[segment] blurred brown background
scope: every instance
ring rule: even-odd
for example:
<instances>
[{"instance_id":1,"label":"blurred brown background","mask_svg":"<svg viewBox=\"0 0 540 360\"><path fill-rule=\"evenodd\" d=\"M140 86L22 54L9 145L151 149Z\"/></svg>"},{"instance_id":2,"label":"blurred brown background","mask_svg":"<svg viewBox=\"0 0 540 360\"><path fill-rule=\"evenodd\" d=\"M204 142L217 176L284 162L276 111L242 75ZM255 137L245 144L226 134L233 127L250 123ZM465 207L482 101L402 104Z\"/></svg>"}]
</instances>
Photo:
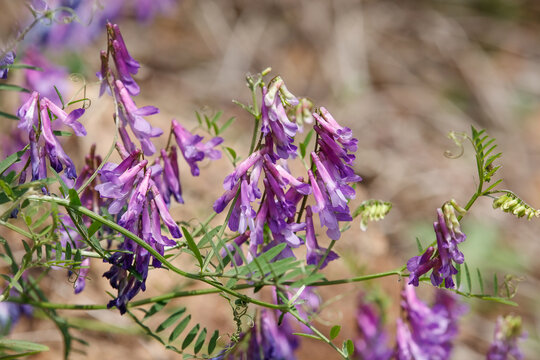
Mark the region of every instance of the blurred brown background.
<instances>
[{"instance_id":1,"label":"blurred brown background","mask_svg":"<svg viewBox=\"0 0 540 360\"><path fill-rule=\"evenodd\" d=\"M393 202L393 209L384 222L369 225L368 232L360 232L358 222L339 242L336 249L346 261L332 263L326 271L330 279L395 269L416 253L415 236L425 245L434 239L431 226L437 207L452 197L463 206L475 190L475 164L471 147L467 145L463 157L453 160L443 157L445 150L457 151L446 135L451 130L468 132L471 124L497 138L502 157L500 175L505 179L503 187L514 190L531 205L540 208L540 3L534 0L370 1L335 0L217 1L182 1L174 12L143 26L130 17L118 21L133 57L143 65L137 79L142 89L136 104L157 106L162 113L150 119L165 130L173 117L195 128L195 111L211 114L223 109L225 118L236 116L237 122L225 135L226 142L244 156L252 125L251 118L230 100L248 101L249 93L244 83L245 73L255 73L271 65L273 74L280 74L295 95L309 97L318 106L326 106L338 121L352 128L359 140L356 170L364 178L353 207L369 197ZM469 237L463 248L469 267L479 267L486 276L512 274L522 279L515 301L521 305L516 308L468 299L471 310L461 323L462 332L453 359L482 359L490 343L497 314L522 314L529 337L523 344L528 359L538 358L540 262L539 218L528 222L491 209L491 200L482 198L466 218L462 228ZM130 321L111 311L65 313L73 317L106 322L109 331L88 330L83 337L92 345L84 348L86 355L73 354L72 359L96 358L169 359L179 358L150 339L121 333L138 331ZM99 50L105 47L105 35L78 55L50 51L46 54L58 63L66 63L86 75L92 104L83 121L90 135L70 144L80 159L95 141L101 154L106 152L113 134L110 99L97 99L98 88L94 74L99 68ZM353 337L356 295L360 289L383 288L392 300L388 326L392 329L399 310L399 283L393 278L377 282L321 289L323 300L332 302L321 314L321 327L338 323L344 326L342 334ZM186 221L206 217L211 204L221 192L221 179L233 168L226 159L202 169L201 178L189 178L187 168L182 168L186 205L174 209L176 218ZM216 295L182 300L206 327L223 329L222 343L227 343L226 333L233 330L228 303ZM61 339L53 325L36 319L18 325L13 337L46 343L52 350L39 358L61 358ZM100 276L106 267L95 261L85 292L75 298L77 303L104 303L109 285ZM1 0L0 30L7 35L24 10L17 1ZM56 284L50 301L73 302L72 289L63 272L55 272L51 283ZM329 359L337 356L323 345L305 338L299 359ZM178 280L161 272L150 276L146 296L170 290ZM13 98L2 101L2 106L16 108ZM432 296L426 285L425 300Z\"/></svg>"}]
</instances>

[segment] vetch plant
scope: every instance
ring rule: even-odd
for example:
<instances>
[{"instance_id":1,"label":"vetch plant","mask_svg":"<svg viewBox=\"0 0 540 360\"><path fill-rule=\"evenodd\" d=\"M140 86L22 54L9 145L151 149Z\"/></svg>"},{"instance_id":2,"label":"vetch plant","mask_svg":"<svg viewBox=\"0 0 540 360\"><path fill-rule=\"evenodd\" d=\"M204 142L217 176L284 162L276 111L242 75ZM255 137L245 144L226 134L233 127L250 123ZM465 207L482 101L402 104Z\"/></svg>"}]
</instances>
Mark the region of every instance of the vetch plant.
<instances>
[{"instance_id":1,"label":"vetch plant","mask_svg":"<svg viewBox=\"0 0 540 360\"><path fill-rule=\"evenodd\" d=\"M466 254L458 247L468 238L461 220L481 197L494 198L493 207L530 220L540 214L511 191L498 188L503 180L497 178L501 153L496 153L494 139L472 126L470 136L452 136L462 148L464 139L469 140L475 155L479 185L463 208L453 199L435 207L432 242L418 253L399 269L342 279L328 279L321 270L340 260L339 252L333 250L337 241L350 241L343 236L355 220L364 231L369 221L381 221L391 210L392 204L381 200L357 199L356 185L363 180L354 164L361 135L344 126L326 108L293 94L280 76L270 77L271 68L246 78L253 102L239 105L252 117L253 129L248 152L228 148L225 130L233 126L234 118L222 122L220 112L214 118L197 116L205 136L187 129L183 123L172 118L169 129L162 129L152 124L160 110L152 105L139 106L134 99L144 90L136 81L140 63L132 57L118 25L108 22L104 26L107 36L106 49L100 52L101 66L96 75L100 83L100 96L110 96L113 102L114 140L106 154L98 154L94 145L88 151L82 168L78 170L63 139L71 135L87 136L86 97L64 104L60 88L49 82L58 77L58 70L38 63L47 76L25 83L30 89L2 83L1 89L27 91L16 115L2 112L2 116L16 120L24 141L23 148L0 161L0 225L6 229L1 257L10 272L3 275L0 314L0 325L5 333L30 307L56 324L63 337L65 358L86 342L74 335L77 325L67 321L57 310L85 310L110 309L130 318L148 336L185 358L242 359L295 359L301 341L323 341L343 359L449 359L459 330L458 319L466 310L457 295L512 305L511 294L500 296L496 279L492 289L485 288L481 272L477 270L480 292L474 292ZM359 335L338 343L341 325L334 325L329 332L318 328L315 321L323 300L316 292L319 287L361 282L394 276L402 292L401 315L396 322L396 343L392 346L380 312L362 297L356 317ZM41 284L49 271L66 269L76 294L81 293L90 282L101 279L87 279L93 261L105 262L110 268L103 274L113 290L99 304L51 303ZM208 218L189 223L171 216L172 206L189 206L190 199L184 198L179 164L185 161L192 176L208 177L213 184L223 186L223 194L208 206ZM173 299L219 293L230 306L235 332L227 336L200 323L193 324L189 308L173 306ZM519 359L517 340L521 335L521 321L508 317L498 322L494 343L489 350L488 359L506 359L508 353ZM174 274L179 285L199 284L198 288L175 290L151 297L141 297L149 284L149 272ZM39 344L0 340L0 352L17 357L47 350ZM200 163L219 159L225 152L235 169L217 182L211 164L201 170ZM437 287L436 300L431 307L419 299L415 291L422 282ZM15 62L12 51L1 59L3 80ZM49 97L51 88L59 95L60 103ZM227 214L220 225L214 219L218 213ZM13 256L15 247L23 249L22 257ZM121 159L118 163L109 160L115 151ZM161 137L168 139L163 149L156 140ZM264 300L265 288L273 295L272 300ZM162 319L156 328L150 319Z\"/></svg>"}]
</instances>

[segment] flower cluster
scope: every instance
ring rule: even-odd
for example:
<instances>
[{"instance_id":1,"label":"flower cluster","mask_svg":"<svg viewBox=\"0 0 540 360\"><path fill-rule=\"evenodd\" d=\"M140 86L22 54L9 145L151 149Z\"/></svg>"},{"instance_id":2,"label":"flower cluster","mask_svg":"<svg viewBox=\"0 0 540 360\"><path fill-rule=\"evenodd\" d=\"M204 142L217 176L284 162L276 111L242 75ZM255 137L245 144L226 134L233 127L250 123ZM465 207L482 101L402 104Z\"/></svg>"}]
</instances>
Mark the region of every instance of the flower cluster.
<instances>
[{"instance_id":1,"label":"flower cluster","mask_svg":"<svg viewBox=\"0 0 540 360\"><path fill-rule=\"evenodd\" d=\"M162 235L160 218L166 226L173 238L180 238L181 234L177 224L173 220L162 196L152 177L152 167L145 170L148 160L139 161L140 149L130 154L119 164L107 163L100 172L101 183L95 187L101 197L108 200L108 212L119 217L118 224L137 235L158 252L163 255L165 246L174 246L176 242ZM109 261L113 265L109 271L104 274L110 281L112 286L120 291L118 297L109 303L109 306L117 306L121 312L125 312L127 302L135 296L140 289L144 290L151 257L147 250L132 241L129 237L125 237L120 249L123 252L116 252ZM153 259L152 264L155 268L161 266L158 260ZM129 271L136 271L140 278L134 275Z\"/></svg>"},{"instance_id":2,"label":"flower cluster","mask_svg":"<svg viewBox=\"0 0 540 360\"><path fill-rule=\"evenodd\" d=\"M341 234L339 222L352 220L348 203L355 195L355 191L349 184L360 181L360 176L356 175L352 167L355 157L351 153L357 150L357 142L349 128L340 126L326 109L322 108L310 117L305 116L308 101L299 101L286 87L281 78L277 77L270 82L269 88L262 86L261 125L262 136L259 148L237 166L235 170L224 179L225 193L214 203L214 210L219 213L224 210L228 203L235 199L228 225L230 230L244 234L250 232L250 256L255 256L266 248L282 243L288 244L280 257L294 256L291 250L305 243L307 250L307 264L316 265L322 261L322 267L339 256L336 253L318 245L313 222L313 214L318 213L321 225L327 228L327 235L333 240L339 239ZM311 154L312 166L305 177L295 177L289 169L288 159L296 157L297 148L294 144L294 138L300 127L294 120L301 118L315 119L314 129L317 134L317 139L314 150ZM306 207L304 200L313 193L315 205ZM270 229L272 239L265 239L264 233L265 225ZM305 233L304 239L298 235L300 231ZM301 210L297 208L302 201ZM288 115L295 112L296 116ZM260 181L263 186L259 189Z\"/></svg>"},{"instance_id":3,"label":"flower cluster","mask_svg":"<svg viewBox=\"0 0 540 360\"><path fill-rule=\"evenodd\" d=\"M365 297L361 295L356 314L356 323L359 334L355 341L355 351L356 357L360 360L389 360L394 353L388 344L388 334L384 328L384 324L374 304L365 301Z\"/></svg>"},{"instance_id":4,"label":"flower cluster","mask_svg":"<svg viewBox=\"0 0 540 360\"><path fill-rule=\"evenodd\" d=\"M96 74L101 82L100 94L108 91L117 103L119 119L118 129L121 141L116 145L123 159L120 164L106 163L99 172L101 183L95 187L102 199L106 199L109 214L116 216L118 224L137 235L160 254L164 254L165 246L173 246L177 243L161 233L161 220L165 225L173 238L180 238L181 234L177 224L172 218L168 209L172 196L178 203L183 203L177 148L171 145L159 151L158 156L151 165L147 159L140 160L141 153L148 156L158 152L151 139L162 135L163 131L159 128L152 126L144 117L159 113L159 109L153 106L137 107L132 97L139 94L140 89L133 77L138 71L140 65L129 53L118 26L107 22L108 50L101 52L101 71ZM116 306L124 314L128 302L141 290L145 291L145 282L150 264L155 267L161 267L160 262L151 256L149 252L126 236L118 251L108 260L113 266L103 275L110 280L111 285L118 290L118 297L109 303L109 307ZM193 177L200 174L198 163L206 159L217 159L221 157L221 152L214 148L224 140L218 136L204 143L202 137L191 133L175 120L172 120L171 131L184 158L190 167ZM128 128L139 141L141 149L131 140Z\"/></svg>"},{"instance_id":5,"label":"flower cluster","mask_svg":"<svg viewBox=\"0 0 540 360\"><path fill-rule=\"evenodd\" d=\"M396 359L401 360L423 359L446 360L450 358L452 343L458 332L458 318L465 312L466 308L455 300L447 291L438 290L434 304L431 308L417 298L414 287L410 285L406 285L402 293L401 307L405 314L408 325L401 319L397 319L397 332L396 339L397 343L396 354Z\"/></svg>"},{"instance_id":6,"label":"flower cluster","mask_svg":"<svg viewBox=\"0 0 540 360\"><path fill-rule=\"evenodd\" d=\"M521 360L525 357L518 347L518 341L526 338L527 334L522 331L522 322L521 317L509 315L510 316L500 317L497 320L493 342L490 347L487 356L487 360L504 360L509 359L509 356L516 360Z\"/></svg>"},{"instance_id":7,"label":"flower cluster","mask_svg":"<svg viewBox=\"0 0 540 360\"><path fill-rule=\"evenodd\" d=\"M419 277L432 270L431 279L433 286L440 286L443 282L446 288L454 288L453 275L457 274L457 270L452 263L462 264L464 261L464 255L458 250L458 244L466 240L466 235L461 231L460 226L454 211L456 207L452 202L443 204L442 209L437 209L437 221L433 223L437 242L437 249L431 246L426 249L424 254L411 258L407 264L407 268L410 272L409 283L418 286L419 282ZM461 208L457 207L459 212Z\"/></svg>"},{"instance_id":8,"label":"flower cluster","mask_svg":"<svg viewBox=\"0 0 540 360\"><path fill-rule=\"evenodd\" d=\"M138 20L142 22L149 22L159 14L168 14L177 6L178 0L109 0L105 3L83 0L31 0L32 11L39 15L55 12L53 24L44 24L38 25L36 30L30 34L29 40L45 47L62 48L79 48L87 45L96 39L102 32L103 27L107 22L122 18L134 12Z\"/></svg>"},{"instance_id":9,"label":"flower cluster","mask_svg":"<svg viewBox=\"0 0 540 360\"><path fill-rule=\"evenodd\" d=\"M77 136L85 136L86 132L85 127L77 120L83 115L85 110L81 108L73 110L69 114L59 107L46 97L40 97L39 93L34 91L24 104L19 108L18 115L20 119L18 127L28 133L30 144L30 154L32 173L32 181L45 178L47 177L47 166L44 159L48 157L51 166L56 172L60 172L65 168L65 174L68 179L75 179L77 176L75 166L72 160L65 152L59 141L56 137L53 130L53 121L57 119L61 121L64 125L71 127ZM44 139L44 146L40 143L40 139Z\"/></svg>"}]
</instances>

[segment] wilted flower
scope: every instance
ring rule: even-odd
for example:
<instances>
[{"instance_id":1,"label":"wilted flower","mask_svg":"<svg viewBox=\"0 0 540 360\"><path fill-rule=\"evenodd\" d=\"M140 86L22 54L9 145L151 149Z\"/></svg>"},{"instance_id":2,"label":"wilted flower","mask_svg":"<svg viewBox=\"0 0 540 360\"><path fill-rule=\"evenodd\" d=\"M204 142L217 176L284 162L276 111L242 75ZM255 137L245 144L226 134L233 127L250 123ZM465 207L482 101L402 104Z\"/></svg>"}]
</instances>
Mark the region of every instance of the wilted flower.
<instances>
[{"instance_id":1,"label":"wilted flower","mask_svg":"<svg viewBox=\"0 0 540 360\"><path fill-rule=\"evenodd\" d=\"M489 360L506 360L510 359L521 360L524 358L523 354L518 347L518 341L526 338L527 336L522 329L522 319L518 316L509 315L504 317L499 317L496 324L494 338L493 342L490 347L486 359Z\"/></svg>"}]
</instances>

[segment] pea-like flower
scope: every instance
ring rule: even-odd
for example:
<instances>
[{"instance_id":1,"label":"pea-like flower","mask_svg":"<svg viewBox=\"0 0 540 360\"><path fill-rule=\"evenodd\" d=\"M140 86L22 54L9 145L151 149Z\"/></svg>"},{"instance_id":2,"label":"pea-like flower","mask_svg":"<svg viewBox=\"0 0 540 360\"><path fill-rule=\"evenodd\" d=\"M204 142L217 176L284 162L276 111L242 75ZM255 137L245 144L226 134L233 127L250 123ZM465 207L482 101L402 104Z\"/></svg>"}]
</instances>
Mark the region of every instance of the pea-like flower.
<instances>
[{"instance_id":1,"label":"pea-like flower","mask_svg":"<svg viewBox=\"0 0 540 360\"><path fill-rule=\"evenodd\" d=\"M453 262L461 265L464 261L464 254L458 250L458 244L462 242L466 239L466 235L462 232L454 212L454 206L447 202L442 209L437 209L437 221L433 224L437 242L437 248L430 247L425 250L424 254L411 258L407 264L407 268L410 272L409 283L418 286L420 276L432 269L431 281L434 286L440 286L443 281L446 288L454 288L453 275L458 274Z\"/></svg>"},{"instance_id":2,"label":"pea-like flower","mask_svg":"<svg viewBox=\"0 0 540 360\"><path fill-rule=\"evenodd\" d=\"M172 123L172 127L175 138L184 158L190 166L192 175L197 176L201 173L197 163L206 158L214 160L221 158L221 152L214 148L223 142L223 138L219 137L215 137L204 143L202 142L203 137L191 133L175 120L173 118Z\"/></svg>"},{"instance_id":3,"label":"pea-like flower","mask_svg":"<svg viewBox=\"0 0 540 360\"><path fill-rule=\"evenodd\" d=\"M458 319L466 311L466 307L461 304L450 294L443 290L438 290L434 305L430 307L416 297L414 286L405 285L402 295L401 306L406 315L408 326L402 319L398 319L397 326L397 343L396 358L400 360L429 359L446 360L450 358L452 347L452 343L458 333Z\"/></svg>"}]
</instances>

